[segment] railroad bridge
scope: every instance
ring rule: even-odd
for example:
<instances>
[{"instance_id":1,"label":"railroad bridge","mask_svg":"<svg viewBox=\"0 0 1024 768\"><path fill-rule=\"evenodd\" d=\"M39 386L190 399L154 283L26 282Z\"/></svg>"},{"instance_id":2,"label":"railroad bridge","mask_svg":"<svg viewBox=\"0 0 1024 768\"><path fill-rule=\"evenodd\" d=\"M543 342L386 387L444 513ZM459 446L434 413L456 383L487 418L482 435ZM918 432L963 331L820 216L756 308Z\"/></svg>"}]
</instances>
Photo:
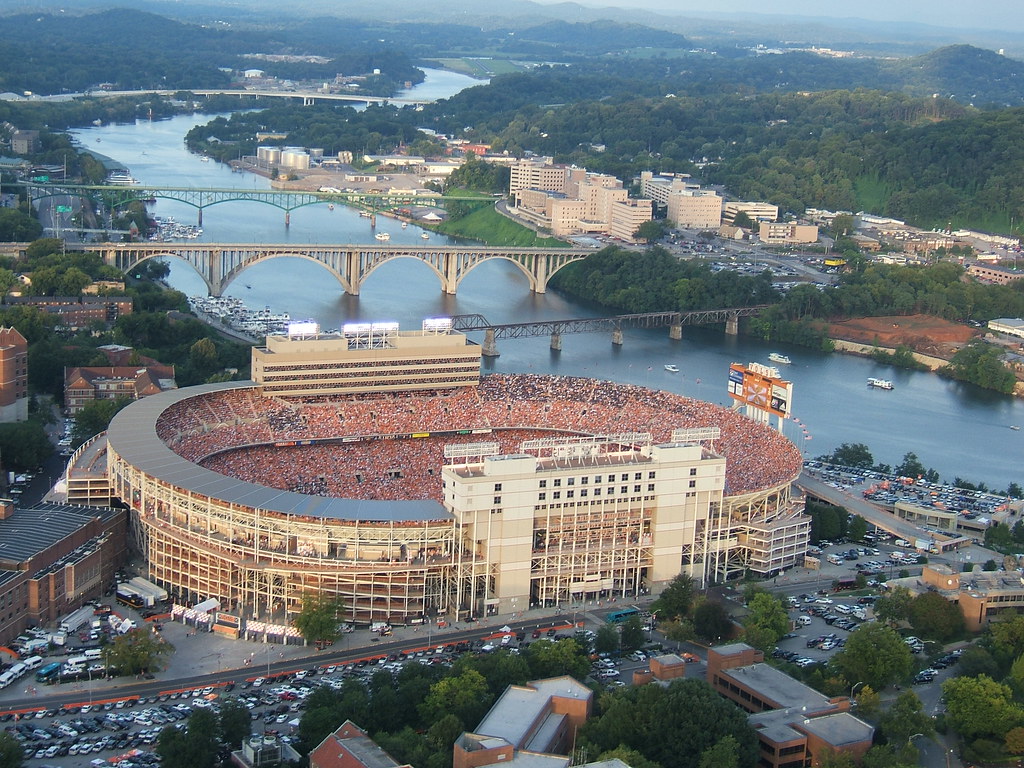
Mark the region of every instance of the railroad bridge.
<instances>
[{"instance_id":1,"label":"railroad bridge","mask_svg":"<svg viewBox=\"0 0 1024 768\"><path fill-rule=\"evenodd\" d=\"M189 263L203 279L211 296L219 296L245 269L269 259L290 257L307 259L321 264L337 279L346 294L358 295L364 281L382 264L398 258L416 259L428 265L438 277L443 293L455 295L460 282L480 263L494 259L502 259L514 263L526 277L532 292L545 293L550 277L566 265L582 259L594 251L568 248L528 248L472 246L388 245L346 244L338 245L302 244L277 244L271 245L208 243L100 243L66 247L98 252L106 263L129 275L136 266L149 259L173 257Z\"/></svg>"}]
</instances>

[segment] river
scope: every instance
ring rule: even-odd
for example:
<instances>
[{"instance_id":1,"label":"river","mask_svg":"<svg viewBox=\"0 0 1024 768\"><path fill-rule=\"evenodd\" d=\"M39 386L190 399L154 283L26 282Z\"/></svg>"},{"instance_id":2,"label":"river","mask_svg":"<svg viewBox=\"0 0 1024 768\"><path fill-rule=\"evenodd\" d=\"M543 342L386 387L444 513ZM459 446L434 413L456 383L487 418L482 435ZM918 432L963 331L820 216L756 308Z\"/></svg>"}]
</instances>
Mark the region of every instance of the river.
<instances>
[{"instance_id":1,"label":"river","mask_svg":"<svg viewBox=\"0 0 1024 768\"><path fill-rule=\"evenodd\" d=\"M895 465L910 451L950 483L956 476L1003 490L1011 481L1023 484L1024 431L1009 430L1009 425L1024 425L1024 402L925 373L896 370L861 358L765 344L745 337L732 338L712 329L685 328L682 341L668 340L666 331L627 331L622 347L612 345L607 333L564 336L562 352L551 352L547 337L499 342L500 357L484 361L486 371L543 373L597 377L665 389L725 405L729 362L766 362L770 350L787 354L794 362L783 371L794 384L793 421L786 421L785 432L810 457L829 452L842 443L866 443L877 461ZM347 296L324 268L304 259L275 259L252 267L226 291L256 308L266 306L334 328L352 320L399 321L404 328L417 328L424 317L479 313L495 323L596 316L607 313L556 294L534 295L517 267L498 261L483 263L465 279L456 297L442 295L437 277L424 265L407 258L387 263L371 275L358 297ZM236 172L215 162L205 162L186 151L182 138L193 125L210 121L213 116L181 116L165 121L103 126L73 132L81 144L122 162L143 184L205 188L269 188L266 178ZM241 202L220 204L204 211L202 241L274 243L370 243L374 237L367 220L343 207L311 206L292 212L290 228L285 229L283 212L264 204ZM427 70L427 80L406 93L438 99L480 82L458 74ZM170 284L189 295L206 291L202 280L185 263L171 259ZM420 229L381 218L377 229L389 231L392 243L419 243ZM195 210L183 204L160 200L152 212L194 224ZM893 380L893 391L870 390L865 384L869 376ZM668 363L679 365L679 374L663 370Z\"/></svg>"}]
</instances>

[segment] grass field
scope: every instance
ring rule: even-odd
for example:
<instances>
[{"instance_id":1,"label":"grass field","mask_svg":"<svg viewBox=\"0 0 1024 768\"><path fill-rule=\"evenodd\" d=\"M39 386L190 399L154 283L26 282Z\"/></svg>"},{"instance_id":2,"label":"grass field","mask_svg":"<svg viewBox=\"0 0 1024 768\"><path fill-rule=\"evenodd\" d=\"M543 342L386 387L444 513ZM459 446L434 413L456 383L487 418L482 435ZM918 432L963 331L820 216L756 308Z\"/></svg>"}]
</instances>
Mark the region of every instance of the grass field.
<instances>
[{"instance_id":1,"label":"grass field","mask_svg":"<svg viewBox=\"0 0 1024 768\"><path fill-rule=\"evenodd\" d=\"M486 57L464 57L460 58L442 58L429 61L445 69L474 77L488 78L498 75L523 71L527 68L520 63L504 59L494 59Z\"/></svg>"},{"instance_id":2,"label":"grass field","mask_svg":"<svg viewBox=\"0 0 1024 768\"><path fill-rule=\"evenodd\" d=\"M436 227L437 231L450 236L470 238L495 246L540 247L568 247L566 243L553 238L539 236L531 230L501 215L492 206L488 205L456 221L447 221Z\"/></svg>"}]
</instances>

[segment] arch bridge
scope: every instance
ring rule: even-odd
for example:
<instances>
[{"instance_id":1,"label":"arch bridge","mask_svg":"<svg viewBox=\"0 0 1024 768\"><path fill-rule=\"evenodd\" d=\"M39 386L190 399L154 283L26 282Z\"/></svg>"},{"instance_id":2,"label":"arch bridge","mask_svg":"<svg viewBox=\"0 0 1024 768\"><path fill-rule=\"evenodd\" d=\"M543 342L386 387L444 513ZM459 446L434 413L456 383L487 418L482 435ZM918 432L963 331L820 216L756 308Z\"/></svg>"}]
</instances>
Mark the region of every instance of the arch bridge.
<instances>
[{"instance_id":1,"label":"arch bridge","mask_svg":"<svg viewBox=\"0 0 1024 768\"><path fill-rule=\"evenodd\" d=\"M526 277L533 292L545 293L549 279L560 269L591 254L593 250L467 246L389 245L346 244L338 245L300 244L294 245L156 243L104 243L94 244L67 245L68 249L97 251L106 263L129 275L135 267L149 259L171 257L180 259L191 265L203 279L211 295L218 296L246 269L267 259L290 257L304 258L319 263L333 274L347 294L358 295L363 282L382 264L400 258L411 258L427 264L439 278L443 292L454 295L461 281L479 264L494 259L502 259L514 263Z\"/></svg>"},{"instance_id":2,"label":"arch bridge","mask_svg":"<svg viewBox=\"0 0 1024 768\"><path fill-rule=\"evenodd\" d=\"M267 204L284 211L286 227L290 222L290 212L308 205L337 203L368 211L387 211L414 206L442 206L447 199L436 193L416 194L414 190L382 193L277 189L266 189L171 187L132 185L93 185L25 183L31 201L54 196L69 196L89 199L100 205L114 209L135 201L151 201L159 198L177 201L196 208L198 225L203 226L203 213L205 209L221 203L245 201ZM475 196L452 198L461 202L478 202L495 203L495 197Z\"/></svg>"}]
</instances>

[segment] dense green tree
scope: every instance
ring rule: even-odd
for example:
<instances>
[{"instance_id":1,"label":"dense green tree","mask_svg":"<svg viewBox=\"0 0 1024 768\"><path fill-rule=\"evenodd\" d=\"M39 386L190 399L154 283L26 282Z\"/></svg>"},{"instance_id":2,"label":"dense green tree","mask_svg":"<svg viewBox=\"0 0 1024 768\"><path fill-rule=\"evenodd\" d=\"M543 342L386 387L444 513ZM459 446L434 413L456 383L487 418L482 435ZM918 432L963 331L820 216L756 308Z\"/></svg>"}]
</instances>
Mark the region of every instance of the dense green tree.
<instances>
[{"instance_id":1,"label":"dense green tree","mask_svg":"<svg viewBox=\"0 0 1024 768\"><path fill-rule=\"evenodd\" d=\"M180 731L172 727L168 727L162 730L157 741L156 751L161 759L161 764L170 768L213 768L217 764L218 748L218 724L216 715L209 708L196 708L188 718L185 729Z\"/></svg>"},{"instance_id":2,"label":"dense green tree","mask_svg":"<svg viewBox=\"0 0 1024 768\"><path fill-rule=\"evenodd\" d=\"M693 624L697 636L709 642L717 642L730 637L733 631L733 623L728 613L720 603L709 600L704 600L694 609Z\"/></svg>"},{"instance_id":3,"label":"dense green tree","mask_svg":"<svg viewBox=\"0 0 1024 768\"><path fill-rule=\"evenodd\" d=\"M606 623L600 626L597 631L594 642L594 650L598 653L612 653L619 650L620 646L620 638L618 628L614 625Z\"/></svg>"},{"instance_id":4,"label":"dense green tree","mask_svg":"<svg viewBox=\"0 0 1024 768\"><path fill-rule=\"evenodd\" d=\"M772 651L781 637L790 630L790 622L787 611L782 602L777 596L767 593L761 593L754 596L747 606L747 614L743 621L745 639L747 643L768 653Z\"/></svg>"},{"instance_id":5,"label":"dense green tree","mask_svg":"<svg viewBox=\"0 0 1024 768\"><path fill-rule=\"evenodd\" d=\"M961 635L965 628L963 615L957 604L936 592L924 592L913 599L910 606L910 623L914 630L922 637L943 642Z\"/></svg>"},{"instance_id":6,"label":"dense green tree","mask_svg":"<svg viewBox=\"0 0 1024 768\"><path fill-rule=\"evenodd\" d=\"M634 616L629 618L621 626L620 638L622 651L625 653L630 653L643 647L647 641L647 635L643 623L639 618Z\"/></svg>"},{"instance_id":7,"label":"dense green tree","mask_svg":"<svg viewBox=\"0 0 1024 768\"><path fill-rule=\"evenodd\" d=\"M900 746L908 741L915 733L928 737L934 732L934 723L932 719L923 709L921 701L915 692L910 689L900 694L880 719L879 725L888 742Z\"/></svg>"},{"instance_id":8,"label":"dense green tree","mask_svg":"<svg viewBox=\"0 0 1024 768\"><path fill-rule=\"evenodd\" d=\"M651 605L652 612L656 613L658 620L668 620L688 617L693 604L694 594L694 581L687 573L680 573L665 587L659 596Z\"/></svg>"},{"instance_id":9,"label":"dense green tree","mask_svg":"<svg viewBox=\"0 0 1024 768\"><path fill-rule=\"evenodd\" d=\"M999 620L991 622L988 627L993 653L999 657L1009 660L1017 658L1024 653L1024 616L1018 615L1009 615Z\"/></svg>"},{"instance_id":10,"label":"dense green tree","mask_svg":"<svg viewBox=\"0 0 1024 768\"><path fill-rule=\"evenodd\" d=\"M648 686L622 689L603 703L602 714L589 721L580 732L580 743L595 755L620 746L640 752L646 758L662 765L683 768L698 768L702 755L729 735L737 740L740 765L752 764L756 754L756 740L743 712L734 705L716 694L704 681L693 679L674 680L668 687Z\"/></svg>"},{"instance_id":11,"label":"dense green tree","mask_svg":"<svg viewBox=\"0 0 1024 768\"><path fill-rule=\"evenodd\" d=\"M339 633L338 626L339 622L338 618L341 605L337 599L323 593L303 595L301 609L294 621L296 627L307 642L318 643L333 643Z\"/></svg>"},{"instance_id":12,"label":"dense green tree","mask_svg":"<svg viewBox=\"0 0 1024 768\"><path fill-rule=\"evenodd\" d=\"M864 536L867 532L867 522L861 515L850 515L848 525L847 536L851 541L858 542L863 542Z\"/></svg>"},{"instance_id":13,"label":"dense green tree","mask_svg":"<svg viewBox=\"0 0 1024 768\"><path fill-rule=\"evenodd\" d=\"M24 764L24 751L20 743L15 739L11 733L4 731L0 733L0 768L21 768Z\"/></svg>"},{"instance_id":14,"label":"dense green tree","mask_svg":"<svg viewBox=\"0 0 1024 768\"><path fill-rule=\"evenodd\" d=\"M977 677L981 675L985 675L994 679L999 678L1001 674L1000 665L989 651L978 644L974 644L965 649L956 668L956 674L971 677Z\"/></svg>"},{"instance_id":15,"label":"dense green tree","mask_svg":"<svg viewBox=\"0 0 1024 768\"><path fill-rule=\"evenodd\" d=\"M160 669L163 659L174 651L174 647L161 636L154 634L148 626L132 629L120 635L102 649L104 661L108 668L116 669L121 675L132 675Z\"/></svg>"},{"instance_id":16,"label":"dense green tree","mask_svg":"<svg viewBox=\"0 0 1024 768\"><path fill-rule=\"evenodd\" d=\"M727 734L721 738L713 745L703 751L697 768L739 768L739 743L733 735Z\"/></svg>"},{"instance_id":17,"label":"dense green tree","mask_svg":"<svg viewBox=\"0 0 1024 768\"><path fill-rule=\"evenodd\" d=\"M956 677L942 683L943 696L946 703L947 721L963 738L993 737L1001 740L1009 730L1024 723L1024 711L1013 702L1010 688L994 681L987 676L983 675L976 678Z\"/></svg>"},{"instance_id":18,"label":"dense green tree","mask_svg":"<svg viewBox=\"0 0 1024 768\"><path fill-rule=\"evenodd\" d=\"M239 749L242 743L250 735L252 722L250 712L247 707L235 698L230 698L223 701L218 714L221 740L232 750Z\"/></svg>"},{"instance_id":19,"label":"dense green tree","mask_svg":"<svg viewBox=\"0 0 1024 768\"><path fill-rule=\"evenodd\" d=\"M110 422L117 413L132 402L129 398L122 397L112 400L94 400L86 403L77 414L72 437L76 445L84 442L93 436L106 430Z\"/></svg>"},{"instance_id":20,"label":"dense green tree","mask_svg":"<svg viewBox=\"0 0 1024 768\"><path fill-rule=\"evenodd\" d=\"M21 470L32 469L41 465L53 453L53 447L46 434L44 426L37 420L33 419L25 422L0 424L0 452L6 469Z\"/></svg>"},{"instance_id":21,"label":"dense green tree","mask_svg":"<svg viewBox=\"0 0 1024 768\"><path fill-rule=\"evenodd\" d=\"M857 691L855 700L857 707L857 713L860 718L873 719L879 712L881 708L881 695L869 685L864 685Z\"/></svg>"},{"instance_id":22,"label":"dense green tree","mask_svg":"<svg viewBox=\"0 0 1024 768\"><path fill-rule=\"evenodd\" d=\"M642 753L637 750L621 746L613 749L603 752L597 757L596 762L601 762L607 760L618 759L632 768L662 768L659 764L645 757Z\"/></svg>"},{"instance_id":23,"label":"dense green tree","mask_svg":"<svg viewBox=\"0 0 1024 768\"><path fill-rule=\"evenodd\" d=\"M845 647L833 657L833 663L848 681L862 681L877 691L909 675L912 665L912 655L909 648L895 631L880 623L869 623L861 625L849 635Z\"/></svg>"},{"instance_id":24,"label":"dense green tree","mask_svg":"<svg viewBox=\"0 0 1024 768\"><path fill-rule=\"evenodd\" d=\"M874 463L873 457L868 447L861 443L841 443L828 458L831 462L842 466L863 469L870 469Z\"/></svg>"},{"instance_id":25,"label":"dense green tree","mask_svg":"<svg viewBox=\"0 0 1024 768\"><path fill-rule=\"evenodd\" d=\"M11 208L0 208L0 241L7 242L27 242L35 240L42 234L43 228L39 222L27 214L17 209Z\"/></svg>"},{"instance_id":26,"label":"dense green tree","mask_svg":"<svg viewBox=\"0 0 1024 768\"><path fill-rule=\"evenodd\" d=\"M494 700L482 675L474 670L469 670L459 675L445 678L435 683L418 707L424 724L432 725L449 713L458 717L464 728L479 722Z\"/></svg>"},{"instance_id":27,"label":"dense green tree","mask_svg":"<svg viewBox=\"0 0 1024 768\"><path fill-rule=\"evenodd\" d=\"M894 625L902 621L909 621L914 596L907 587L897 586L886 591L875 603L874 610L876 617L881 621Z\"/></svg>"},{"instance_id":28,"label":"dense green tree","mask_svg":"<svg viewBox=\"0 0 1024 768\"><path fill-rule=\"evenodd\" d=\"M589 672L589 662L583 648L574 640L567 638L554 641L544 638L530 644L525 655L533 678L544 678L568 675L582 681Z\"/></svg>"}]
</instances>

